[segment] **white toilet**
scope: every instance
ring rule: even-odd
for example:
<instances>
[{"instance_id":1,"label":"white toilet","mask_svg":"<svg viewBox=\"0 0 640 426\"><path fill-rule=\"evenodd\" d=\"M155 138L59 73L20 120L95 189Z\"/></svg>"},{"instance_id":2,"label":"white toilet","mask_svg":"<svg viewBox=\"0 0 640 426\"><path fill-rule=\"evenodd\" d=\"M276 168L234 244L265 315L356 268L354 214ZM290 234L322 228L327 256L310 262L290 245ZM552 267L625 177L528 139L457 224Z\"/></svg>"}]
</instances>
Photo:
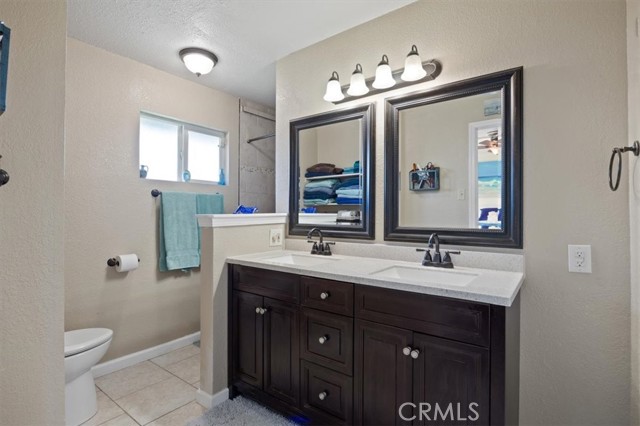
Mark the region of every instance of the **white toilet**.
<instances>
[{"instance_id":1,"label":"white toilet","mask_svg":"<svg viewBox=\"0 0 640 426\"><path fill-rule=\"evenodd\" d=\"M65 332L64 337L65 372L65 394L66 426L77 426L89 419L97 412L97 402L94 381L91 368L98 363L105 354L111 342L113 333L111 329L101 328L91 328Z\"/></svg>"}]
</instances>

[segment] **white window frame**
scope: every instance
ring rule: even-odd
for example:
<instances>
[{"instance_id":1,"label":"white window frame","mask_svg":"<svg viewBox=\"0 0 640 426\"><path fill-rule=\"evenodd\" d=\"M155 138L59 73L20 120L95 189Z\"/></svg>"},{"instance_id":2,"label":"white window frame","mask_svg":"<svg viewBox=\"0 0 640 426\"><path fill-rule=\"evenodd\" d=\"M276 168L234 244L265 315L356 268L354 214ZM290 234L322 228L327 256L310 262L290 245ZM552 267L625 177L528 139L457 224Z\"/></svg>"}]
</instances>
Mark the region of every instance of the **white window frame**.
<instances>
[{"instance_id":1,"label":"white window frame","mask_svg":"<svg viewBox=\"0 0 640 426\"><path fill-rule=\"evenodd\" d=\"M188 155L189 143L188 139L189 131L195 132L219 138L221 142L218 151L220 156L219 160L220 168L225 170L225 181L228 182L227 154L228 138L228 132L220 130L209 128L153 113L145 111L140 111L140 118L144 117L151 119L173 124L178 126L178 138L177 142L178 156L178 163L176 166L177 173L175 182L193 183L216 185L220 185L220 180L212 181L192 179L186 182L182 179L184 171L188 169Z\"/></svg>"}]
</instances>

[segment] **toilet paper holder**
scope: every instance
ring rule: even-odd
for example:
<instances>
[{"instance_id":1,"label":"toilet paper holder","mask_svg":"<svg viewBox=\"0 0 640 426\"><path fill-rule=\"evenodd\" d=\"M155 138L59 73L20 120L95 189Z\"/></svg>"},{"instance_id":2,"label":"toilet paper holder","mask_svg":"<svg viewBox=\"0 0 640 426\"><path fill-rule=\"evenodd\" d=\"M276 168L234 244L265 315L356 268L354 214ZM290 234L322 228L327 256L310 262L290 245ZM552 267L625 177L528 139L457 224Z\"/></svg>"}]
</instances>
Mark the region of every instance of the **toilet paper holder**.
<instances>
[{"instance_id":1,"label":"toilet paper holder","mask_svg":"<svg viewBox=\"0 0 640 426\"><path fill-rule=\"evenodd\" d=\"M113 258L108 259L107 264L110 267L114 267L119 265L119 263L118 261L115 257ZM140 258L138 258L138 263L140 263Z\"/></svg>"}]
</instances>

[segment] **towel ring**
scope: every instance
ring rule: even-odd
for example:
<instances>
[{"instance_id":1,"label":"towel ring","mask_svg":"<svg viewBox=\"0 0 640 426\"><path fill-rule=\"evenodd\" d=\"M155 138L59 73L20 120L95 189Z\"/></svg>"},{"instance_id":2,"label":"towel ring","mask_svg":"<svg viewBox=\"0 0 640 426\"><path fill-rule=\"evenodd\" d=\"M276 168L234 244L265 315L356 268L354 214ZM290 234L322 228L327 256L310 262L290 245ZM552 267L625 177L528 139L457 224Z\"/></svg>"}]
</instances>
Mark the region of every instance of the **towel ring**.
<instances>
[{"instance_id":1,"label":"towel ring","mask_svg":"<svg viewBox=\"0 0 640 426\"><path fill-rule=\"evenodd\" d=\"M634 141L633 145L629 147L615 148L613 150L610 158L609 169L609 186L612 191L616 191L618 188L620 183L622 168L622 154L630 151L633 152L634 156L640 156L640 141ZM613 166L616 155L618 159L618 166L616 178L614 184L613 179Z\"/></svg>"}]
</instances>

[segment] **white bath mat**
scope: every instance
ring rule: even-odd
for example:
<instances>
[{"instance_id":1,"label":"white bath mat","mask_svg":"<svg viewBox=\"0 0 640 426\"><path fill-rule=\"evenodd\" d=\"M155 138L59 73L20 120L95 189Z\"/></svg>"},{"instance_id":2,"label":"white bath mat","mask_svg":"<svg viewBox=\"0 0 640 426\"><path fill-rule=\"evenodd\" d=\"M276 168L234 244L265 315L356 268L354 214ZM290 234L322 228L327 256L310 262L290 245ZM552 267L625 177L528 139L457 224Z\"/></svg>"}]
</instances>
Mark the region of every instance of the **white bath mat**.
<instances>
[{"instance_id":1,"label":"white bath mat","mask_svg":"<svg viewBox=\"0 0 640 426\"><path fill-rule=\"evenodd\" d=\"M198 418L190 421L186 426L216 426L220 425L231 426L296 426L297 424L251 400L239 396L232 400L228 400L214 407Z\"/></svg>"}]
</instances>

